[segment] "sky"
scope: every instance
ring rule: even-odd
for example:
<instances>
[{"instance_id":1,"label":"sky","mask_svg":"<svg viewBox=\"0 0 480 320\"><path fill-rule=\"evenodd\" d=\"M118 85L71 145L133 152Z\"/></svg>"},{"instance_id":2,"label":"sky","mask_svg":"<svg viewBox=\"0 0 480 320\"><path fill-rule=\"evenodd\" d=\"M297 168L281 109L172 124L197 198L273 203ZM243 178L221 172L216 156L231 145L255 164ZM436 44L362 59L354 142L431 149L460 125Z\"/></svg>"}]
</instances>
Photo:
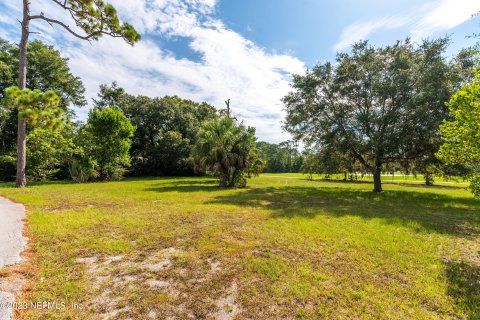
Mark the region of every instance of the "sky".
<instances>
[{"instance_id":1,"label":"sky","mask_svg":"<svg viewBox=\"0 0 480 320\"><path fill-rule=\"evenodd\" d=\"M391 1L369 0L358 1L348 0L327 1L319 0L109 0L117 9L121 19L133 25L142 36L142 40L133 47L116 38L103 37L97 42L90 43L75 38L58 27L35 21L32 28L36 33L31 36L56 47L68 61L73 74L81 78L85 86L89 105L98 92L98 85L115 81L130 94L152 96L175 95L200 102L206 101L218 108L225 108L224 101L230 99L233 113L247 125L256 126L258 139L276 143L289 139L290 135L281 129L285 112L281 100L290 90L291 75L301 73L318 63L335 60L336 52L347 51L355 41L366 40L377 46L387 45L408 37L417 43L426 38L450 36L452 42L446 54L451 57L462 48L473 45L476 41L469 36L480 31L480 18L471 16L480 10L480 0L403 0ZM0 37L18 43L19 39L22 0L0 0ZM71 26L75 25L52 0L34 0L32 14L43 12L47 16L60 19ZM80 120L85 120L88 114L88 106L75 110Z\"/></svg>"}]
</instances>

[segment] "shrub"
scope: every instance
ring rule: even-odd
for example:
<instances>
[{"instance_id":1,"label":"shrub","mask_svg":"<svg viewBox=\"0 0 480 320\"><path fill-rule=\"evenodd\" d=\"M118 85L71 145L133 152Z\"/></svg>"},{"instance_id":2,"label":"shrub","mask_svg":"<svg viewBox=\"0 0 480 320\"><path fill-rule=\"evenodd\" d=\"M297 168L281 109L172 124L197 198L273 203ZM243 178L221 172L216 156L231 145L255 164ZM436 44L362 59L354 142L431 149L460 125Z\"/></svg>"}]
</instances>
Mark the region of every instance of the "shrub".
<instances>
[{"instance_id":1,"label":"shrub","mask_svg":"<svg viewBox=\"0 0 480 320\"><path fill-rule=\"evenodd\" d=\"M480 174L475 174L470 180L470 184L469 188L470 190L476 198L480 198Z\"/></svg>"},{"instance_id":2,"label":"shrub","mask_svg":"<svg viewBox=\"0 0 480 320\"><path fill-rule=\"evenodd\" d=\"M75 159L70 163L69 170L71 176L73 180L79 183L85 183L92 180L96 179L98 177L98 173L96 169L97 165L96 165L95 161L85 157L80 159Z\"/></svg>"}]
</instances>

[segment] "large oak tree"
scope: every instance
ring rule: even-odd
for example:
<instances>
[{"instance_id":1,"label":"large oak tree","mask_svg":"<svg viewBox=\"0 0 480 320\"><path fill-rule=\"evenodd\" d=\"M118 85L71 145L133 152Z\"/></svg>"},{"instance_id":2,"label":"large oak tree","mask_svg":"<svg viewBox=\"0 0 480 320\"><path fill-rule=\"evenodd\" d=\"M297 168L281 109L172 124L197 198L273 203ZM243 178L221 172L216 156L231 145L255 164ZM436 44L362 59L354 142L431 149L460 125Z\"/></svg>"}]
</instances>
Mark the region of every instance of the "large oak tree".
<instances>
[{"instance_id":1,"label":"large oak tree","mask_svg":"<svg viewBox=\"0 0 480 320\"><path fill-rule=\"evenodd\" d=\"M382 167L389 163L400 163L406 166L412 163L432 161L441 141L438 130L439 124L449 115L445 103L458 86L461 79L459 70L453 62L447 62L443 55L448 44L448 39L425 41L417 47L407 39L390 46L375 48L365 41L354 45L350 53L339 53L334 64L329 62L318 65L304 74L293 76L293 91L283 98L287 113L285 127L296 139L303 140L307 146L315 146L318 151L337 150L354 158L367 170L374 175L374 192L382 191L381 179Z\"/></svg>"}]
</instances>

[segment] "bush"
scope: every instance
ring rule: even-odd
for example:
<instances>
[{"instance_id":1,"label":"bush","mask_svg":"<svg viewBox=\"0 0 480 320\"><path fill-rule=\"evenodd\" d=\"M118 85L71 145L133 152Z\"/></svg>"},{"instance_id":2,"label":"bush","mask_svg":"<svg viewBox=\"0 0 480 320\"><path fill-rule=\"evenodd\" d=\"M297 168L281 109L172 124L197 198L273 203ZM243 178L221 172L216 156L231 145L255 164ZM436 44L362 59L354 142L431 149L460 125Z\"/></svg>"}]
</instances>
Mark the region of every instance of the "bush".
<instances>
[{"instance_id":1,"label":"bush","mask_svg":"<svg viewBox=\"0 0 480 320\"><path fill-rule=\"evenodd\" d=\"M98 173L96 169L96 163L90 159L86 158L81 159L76 159L72 161L69 167L70 174L73 180L79 183L85 183L92 180L96 179L98 177Z\"/></svg>"},{"instance_id":2,"label":"bush","mask_svg":"<svg viewBox=\"0 0 480 320\"><path fill-rule=\"evenodd\" d=\"M470 190L476 198L480 198L480 174L475 174L470 180L470 184L469 188Z\"/></svg>"}]
</instances>

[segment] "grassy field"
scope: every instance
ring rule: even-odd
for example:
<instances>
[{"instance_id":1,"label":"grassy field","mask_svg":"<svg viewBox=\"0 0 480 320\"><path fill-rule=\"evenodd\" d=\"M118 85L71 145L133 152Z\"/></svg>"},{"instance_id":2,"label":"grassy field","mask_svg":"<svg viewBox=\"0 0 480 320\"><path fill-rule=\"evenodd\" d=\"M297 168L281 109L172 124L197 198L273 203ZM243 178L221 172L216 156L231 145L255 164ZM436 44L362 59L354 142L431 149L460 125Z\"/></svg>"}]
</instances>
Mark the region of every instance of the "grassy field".
<instances>
[{"instance_id":1,"label":"grassy field","mask_svg":"<svg viewBox=\"0 0 480 320\"><path fill-rule=\"evenodd\" d=\"M382 175L382 182L387 183L396 183L405 185L412 184L426 184L423 175L406 175L402 173L396 173L395 175L387 174ZM468 187L469 183L468 181L461 177L454 177L446 178L448 177L435 176L434 179L435 184L443 186L447 186ZM320 174L315 174L311 177L315 180L324 180L343 181L345 175L341 174L334 174L328 175ZM264 176L271 176L287 177L305 179L309 178L308 174L298 173L283 173L281 174L264 174ZM359 174L354 181L359 182L373 182L373 175L368 175L361 177ZM348 180L350 181L349 175Z\"/></svg>"},{"instance_id":2,"label":"grassy field","mask_svg":"<svg viewBox=\"0 0 480 320\"><path fill-rule=\"evenodd\" d=\"M246 189L220 190L212 178L186 178L130 179L120 182L87 184L49 183L34 185L25 190L18 190L7 184L0 184L0 195L25 204L28 210L29 235L32 239L32 262L37 265L22 301L63 301L68 306L63 310L30 310L19 313L21 317L36 319L82 319L111 317L117 319L205 318L210 319L292 319L296 318L313 319L413 319L480 319L480 203L461 187L448 186L424 187L419 185L384 184L385 192L374 194L370 183L347 183L305 180L302 176L276 174L252 179ZM83 304L79 311L68 307L70 303Z\"/></svg>"}]
</instances>

